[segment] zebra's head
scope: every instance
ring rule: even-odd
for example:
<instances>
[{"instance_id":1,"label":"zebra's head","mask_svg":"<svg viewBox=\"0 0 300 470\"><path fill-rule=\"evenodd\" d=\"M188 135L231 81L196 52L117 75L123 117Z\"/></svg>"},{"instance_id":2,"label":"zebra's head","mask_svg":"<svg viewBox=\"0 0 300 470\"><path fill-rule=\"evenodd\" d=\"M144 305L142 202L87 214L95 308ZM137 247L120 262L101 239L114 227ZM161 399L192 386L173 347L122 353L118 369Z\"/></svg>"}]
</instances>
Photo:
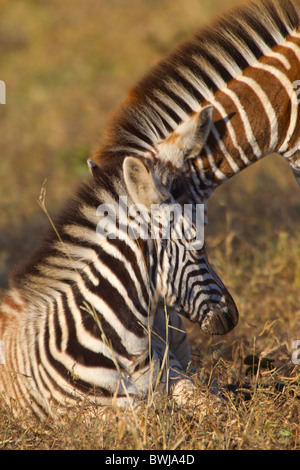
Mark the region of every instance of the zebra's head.
<instances>
[{"instance_id":1,"label":"zebra's head","mask_svg":"<svg viewBox=\"0 0 300 470\"><path fill-rule=\"evenodd\" d=\"M131 203L138 206L143 214L145 241L148 252L150 274L149 278L153 288L159 291L159 295L163 297L168 305L175 308L191 320L198 323L203 331L209 334L224 334L228 332L238 323L238 311L232 298L225 286L209 264L204 245L204 204L194 204L187 196L187 204L182 204L182 194L178 205L172 196L172 185L181 186L184 193L184 172L166 162L157 159L149 160L144 160L137 157L125 157L123 164L123 176ZM194 150L191 144L187 156L194 155ZM182 167L187 154L183 149ZM197 140L194 145L198 146Z\"/></svg>"},{"instance_id":2,"label":"zebra's head","mask_svg":"<svg viewBox=\"0 0 300 470\"><path fill-rule=\"evenodd\" d=\"M209 334L225 334L235 326L238 320L238 313L233 300L226 288L209 264L204 245L204 205L199 197L196 202L188 192L185 180L185 161L195 156L201 149L209 133L212 119L212 106L204 108L195 121L185 123L173 140L173 149L176 156L176 165L172 160L172 146L170 142L160 148L163 154L157 154L150 157L125 156L121 167L111 168L111 173L104 173L94 162L89 162L90 169L96 183L97 192L105 188L103 202L110 200L112 204L117 204L116 196L123 198L120 210L112 210L110 214L103 219L108 225L108 229L102 230L102 223L97 225L98 236L111 238L111 243L118 243L115 239L122 235L125 226L126 237L131 238L130 244L140 251L140 265L147 264L151 289L156 299L160 296L165 299L167 304L175 308L194 322L198 322L202 330ZM104 203L103 213L107 211L109 205ZM112 188L113 194L108 196L108 188ZM102 214L98 207L97 214ZM176 201L172 195L176 193Z\"/></svg>"}]
</instances>

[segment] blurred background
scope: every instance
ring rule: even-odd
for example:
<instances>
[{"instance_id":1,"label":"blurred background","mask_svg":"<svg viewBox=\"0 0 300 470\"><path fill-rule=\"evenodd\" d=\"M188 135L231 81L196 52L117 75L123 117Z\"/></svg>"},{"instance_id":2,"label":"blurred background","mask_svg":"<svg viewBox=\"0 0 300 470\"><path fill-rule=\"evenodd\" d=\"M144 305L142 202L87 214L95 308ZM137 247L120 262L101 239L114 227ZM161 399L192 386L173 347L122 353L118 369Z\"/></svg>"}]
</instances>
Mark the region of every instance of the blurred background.
<instances>
[{"instance_id":1,"label":"blurred background","mask_svg":"<svg viewBox=\"0 0 300 470\"><path fill-rule=\"evenodd\" d=\"M79 182L87 176L86 161L99 141L108 118L129 89L157 60L200 27L229 8L243 2L235 0L88 0L84 2L76 0L26 0L0 0L0 79L6 83L6 105L0 105L0 287L7 288L9 270L35 246L48 221L37 202L42 187L45 183L47 209L53 216ZM269 156L216 190L209 203L209 224L206 231L206 241L211 262L234 296L243 320L241 328L274 335L274 320L280 330L282 321L289 322L290 331L299 331L300 245L300 191L286 163L278 156Z\"/></svg>"}]
</instances>

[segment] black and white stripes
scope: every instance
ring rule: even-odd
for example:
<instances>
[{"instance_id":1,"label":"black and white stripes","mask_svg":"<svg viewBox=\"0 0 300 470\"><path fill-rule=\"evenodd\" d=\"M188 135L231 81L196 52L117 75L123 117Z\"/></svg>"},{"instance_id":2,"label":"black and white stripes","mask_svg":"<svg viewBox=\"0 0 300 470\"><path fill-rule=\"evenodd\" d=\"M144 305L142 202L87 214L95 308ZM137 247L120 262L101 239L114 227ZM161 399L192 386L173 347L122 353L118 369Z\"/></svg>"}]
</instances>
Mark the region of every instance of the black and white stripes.
<instances>
[{"instance_id":1,"label":"black and white stripes","mask_svg":"<svg viewBox=\"0 0 300 470\"><path fill-rule=\"evenodd\" d=\"M186 239L177 232L187 222L183 212L169 219L169 209L173 200L168 187L176 183L184 193L185 177L178 168L156 159L152 161L134 157L127 157L105 172L91 162L92 178L67 205L55 224L56 232L52 231L30 259L13 277L11 290L7 294L1 306L0 323L0 337L5 345L5 364L0 366L0 390L6 401L15 409L26 409L40 417L66 410L68 406L74 406L78 400L104 405L111 404L114 395L118 405L149 393L159 376L159 369L167 348L162 327L162 312L157 307L162 304L176 309L198 324L208 334L224 334L237 324L238 314L233 301L223 284L210 267L203 246L203 240ZM155 237L139 236L124 231L124 213L118 215L113 236L99 237L97 230L99 220L107 221L106 216L101 219L99 208L104 206L112 211L118 208L119 195L128 201L128 213L134 204L143 205L145 218L154 205L155 226L160 228ZM184 333L172 334L173 342L182 344L180 355L171 344L167 368L172 368L172 384L166 383L167 388L182 379L189 360L188 343ZM211 125L211 113L204 112L192 130L191 139L186 139L187 128L178 139L187 145L182 150L182 160L192 152L190 141L196 147L207 135L206 127ZM168 237L162 237L162 229L169 223ZM146 221L143 235L152 234ZM194 221L190 220L189 233L193 235ZM178 324L177 316L172 312L173 324ZM177 152L178 140L174 144Z\"/></svg>"}]
</instances>

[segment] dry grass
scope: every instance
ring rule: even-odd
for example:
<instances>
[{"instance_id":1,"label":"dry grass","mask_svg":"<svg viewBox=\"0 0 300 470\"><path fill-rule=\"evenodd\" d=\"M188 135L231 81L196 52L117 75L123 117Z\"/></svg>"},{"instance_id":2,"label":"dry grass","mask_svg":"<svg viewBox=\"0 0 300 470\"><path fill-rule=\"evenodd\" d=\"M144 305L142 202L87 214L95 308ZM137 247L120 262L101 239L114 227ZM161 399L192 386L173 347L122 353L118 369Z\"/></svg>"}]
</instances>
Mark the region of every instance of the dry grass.
<instances>
[{"instance_id":1,"label":"dry grass","mask_svg":"<svg viewBox=\"0 0 300 470\"><path fill-rule=\"evenodd\" d=\"M101 411L90 406L88 418L81 406L70 412L59 422L37 423L28 419L22 421L14 419L6 409L0 407L0 448L13 450L42 449L48 450L57 449L82 450L94 449L101 450L209 450L282 449L300 449L299 430L299 377L296 371L290 371L289 377L283 377L282 369L262 370L252 377L245 378L245 367L240 360L240 349L236 341L234 349L236 359L230 360L219 359L213 368L214 375L219 377L221 381L231 381L229 389L236 388L237 380L242 379L239 384L240 392L228 392L221 410L217 412L209 394L205 395L202 407L178 408L171 400L164 397L158 397L153 407L149 409L145 403L133 409L122 410L112 408L107 410L104 418ZM205 388L200 386L202 394Z\"/></svg>"},{"instance_id":2,"label":"dry grass","mask_svg":"<svg viewBox=\"0 0 300 470\"><path fill-rule=\"evenodd\" d=\"M209 207L210 222L206 232L206 241L211 262L235 298L240 314L240 321L236 329L225 337L205 338L196 326L188 325L195 362L198 368L215 377L231 391L243 387L244 393L229 393L222 414L215 413L214 405L208 398L205 406L188 410L178 409L168 398L160 397L151 410L145 404L133 412L110 409L105 420L93 409L90 418L85 418L82 409L75 409L60 423L18 422L4 407L0 408L0 447L10 449L300 449L299 426L299 367L292 363L292 341L300 338L299 292L300 286L300 192L286 164L274 155L256 165L226 184L213 195ZM99 139L108 116L128 89L145 70L176 42L205 22L222 9L241 2L235 1L165 0L92 1L12 2L0 0L0 70L7 87L7 104L0 107L1 132L0 141L1 204L0 223L0 285L4 288L7 282L7 273L15 262L21 259L36 242L39 233L46 222L36 202L43 182L47 178L47 206L51 214L60 205L77 181L86 174L85 160ZM244 362L248 355L271 359L272 369L263 368L264 362L254 376L247 374L248 366Z\"/></svg>"}]
</instances>

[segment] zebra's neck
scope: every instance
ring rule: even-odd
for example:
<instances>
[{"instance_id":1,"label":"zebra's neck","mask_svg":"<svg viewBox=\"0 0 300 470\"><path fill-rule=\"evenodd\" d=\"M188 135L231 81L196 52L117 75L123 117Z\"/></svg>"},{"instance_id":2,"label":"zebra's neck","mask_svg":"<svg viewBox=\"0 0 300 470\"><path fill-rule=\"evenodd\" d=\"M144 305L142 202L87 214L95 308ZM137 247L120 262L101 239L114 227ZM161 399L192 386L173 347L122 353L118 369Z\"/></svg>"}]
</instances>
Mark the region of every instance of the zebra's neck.
<instances>
[{"instance_id":1,"label":"zebra's neck","mask_svg":"<svg viewBox=\"0 0 300 470\"><path fill-rule=\"evenodd\" d=\"M138 153L145 156L158 153L157 148L170 141L183 121L189 120L210 102L215 108L214 124L207 144L190 169L196 170L199 188L208 193L221 183L271 152L278 152L290 158L299 148L299 138L300 120L294 84L300 75L300 41L299 30L300 0L263 0L259 0L225 15L210 27L202 30L168 56L137 84L113 118L105 140L95 157L106 155L108 159L127 152Z\"/></svg>"},{"instance_id":2,"label":"zebra's neck","mask_svg":"<svg viewBox=\"0 0 300 470\"><path fill-rule=\"evenodd\" d=\"M201 180L209 190L214 188L268 154L275 152L283 155L288 158L300 150L300 113L294 86L295 80L300 74L300 32L295 32L287 38L282 44L275 47L253 65L244 70L242 74L218 90L211 101L215 108L215 120L212 131L204 150L193 164Z\"/></svg>"},{"instance_id":3,"label":"zebra's neck","mask_svg":"<svg viewBox=\"0 0 300 470\"><path fill-rule=\"evenodd\" d=\"M100 284L103 295L111 296L118 302L115 291L122 292L125 299L130 297L130 305L128 310L135 310L141 313L140 321L146 324L149 307L154 300L155 295L149 283L150 260L147 243L132 239L128 233L119 238L113 230L118 230L120 211L123 219L126 215L123 199L120 201L119 194L127 194L121 179L118 175L112 178L104 178L102 186L93 184L81 186L75 197L70 200L55 221L55 231L51 228L27 262L18 267L12 275L12 286L20 292L24 299L36 308L41 309L61 296L72 292L79 307L85 307L79 303L90 296L91 304L94 294L96 297ZM104 212L109 206L116 214L116 226L111 228L111 236L103 237L98 229L98 225ZM103 288L107 282L107 289ZM126 302L122 308L126 309ZM117 304L114 310L118 311Z\"/></svg>"}]
</instances>

